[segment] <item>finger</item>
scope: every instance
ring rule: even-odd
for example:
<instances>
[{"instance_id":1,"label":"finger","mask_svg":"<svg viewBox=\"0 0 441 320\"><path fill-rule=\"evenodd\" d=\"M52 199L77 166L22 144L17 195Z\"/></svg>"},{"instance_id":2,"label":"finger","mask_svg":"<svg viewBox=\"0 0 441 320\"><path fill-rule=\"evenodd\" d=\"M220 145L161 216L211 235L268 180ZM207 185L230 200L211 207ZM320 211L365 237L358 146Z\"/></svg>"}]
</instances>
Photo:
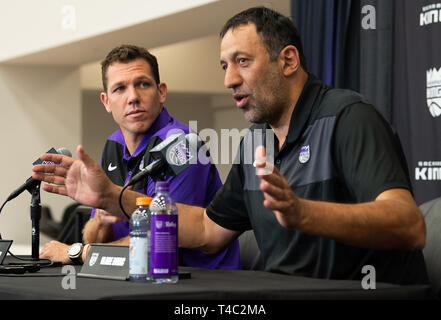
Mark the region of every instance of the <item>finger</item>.
<instances>
[{"instance_id":1,"label":"finger","mask_svg":"<svg viewBox=\"0 0 441 320\"><path fill-rule=\"evenodd\" d=\"M281 200L273 197L268 194L265 194L265 199L263 202L264 207L268 209L273 211L288 212L289 210L292 206L292 202L291 202L287 199L283 199Z\"/></svg>"},{"instance_id":2,"label":"finger","mask_svg":"<svg viewBox=\"0 0 441 320\"><path fill-rule=\"evenodd\" d=\"M60 176L48 174L38 173L33 173L32 176L33 179L57 185L63 185L65 184L65 180L64 176Z\"/></svg>"},{"instance_id":3,"label":"finger","mask_svg":"<svg viewBox=\"0 0 441 320\"><path fill-rule=\"evenodd\" d=\"M285 192L284 188L271 184L266 181L262 181L260 185L260 190L265 194L263 195L268 195L277 200L284 200L286 199Z\"/></svg>"},{"instance_id":4,"label":"finger","mask_svg":"<svg viewBox=\"0 0 441 320\"><path fill-rule=\"evenodd\" d=\"M93 159L86 153L81 145L80 144L77 148L77 153L78 157L85 165L88 168L95 166L95 163Z\"/></svg>"},{"instance_id":5,"label":"finger","mask_svg":"<svg viewBox=\"0 0 441 320\"><path fill-rule=\"evenodd\" d=\"M63 195L67 195L67 191L65 186L59 186L47 184L44 184L42 187L44 191L57 194Z\"/></svg>"},{"instance_id":6,"label":"finger","mask_svg":"<svg viewBox=\"0 0 441 320\"><path fill-rule=\"evenodd\" d=\"M45 246L41 252L40 251L39 257L42 258L49 258L49 254L47 253L49 253L47 249L46 248Z\"/></svg>"},{"instance_id":7,"label":"finger","mask_svg":"<svg viewBox=\"0 0 441 320\"><path fill-rule=\"evenodd\" d=\"M59 154L55 154L47 153L45 154L43 154L40 158L41 160L55 163L63 166L67 168L76 160L72 158L64 155Z\"/></svg>"},{"instance_id":8,"label":"finger","mask_svg":"<svg viewBox=\"0 0 441 320\"><path fill-rule=\"evenodd\" d=\"M101 218L101 222L107 224L114 224L118 222L119 221L120 221L117 217L111 216L102 216Z\"/></svg>"},{"instance_id":9,"label":"finger","mask_svg":"<svg viewBox=\"0 0 441 320\"><path fill-rule=\"evenodd\" d=\"M285 178L284 177L277 169L278 168L274 168L273 172L270 174L262 174L264 175L258 174L258 177L263 181L265 181L270 184L283 188L287 186L289 186L288 185Z\"/></svg>"},{"instance_id":10,"label":"finger","mask_svg":"<svg viewBox=\"0 0 441 320\"><path fill-rule=\"evenodd\" d=\"M265 162L265 163L257 165L256 170L256 175L259 177L270 175L276 170L275 166L271 163L269 162Z\"/></svg>"},{"instance_id":11,"label":"finger","mask_svg":"<svg viewBox=\"0 0 441 320\"><path fill-rule=\"evenodd\" d=\"M276 199L267 193L264 193L264 199L266 200L273 201L277 201L277 199Z\"/></svg>"},{"instance_id":12,"label":"finger","mask_svg":"<svg viewBox=\"0 0 441 320\"><path fill-rule=\"evenodd\" d=\"M111 214L104 210L100 212L99 218L101 222L106 223L112 223L118 222L119 218Z\"/></svg>"},{"instance_id":13,"label":"finger","mask_svg":"<svg viewBox=\"0 0 441 320\"><path fill-rule=\"evenodd\" d=\"M262 145L261 145L257 147L255 151L255 159L254 166L257 167L261 167L265 165L266 159L266 151L264 146Z\"/></svg>"},{"instance_id":14,"label":"finger","mask_svg":"<svg viewBox=\"0 0 441 320\"><path fill-rule=\"evenodd\" d=\"M99 209L100 211L100 213L107 215L113 215L107 211L103 209Z\"/></svg>"},{"instance_id":15,"label":"finger","mask_svg":"<svg viewBox=\"0 0 441 320\"><path fill-rule=\"evenodd\" d=\"M48 161L56 163L61 163L62 161L63 155L59 154L46 153L42 155L41 154L40 159L44 161Z\"/></svg>"},{"instance_id":16,"label":"finger","mask_svg":"<svg viewBox=\"0 0 441 320\"><path fill-rule=\"evenodd\" d=\"M254 157L255 159L253 165L256 169L256 175L261 176L263 176L268 175L273 173L275 169L274 165L270 162L266 161L266 152L265 147L261 145L256 148Z\"/></svg>"},{"instance_id":17,"label":"finger","mask_svg":"<svg viewBox=\"0 0 441 320\"><path fill-rule=\"evenodd\" d=\"M289 203L286 201L279 201L273 198L269 197L266 199L265 199L263 203L264 207L270 210L275 211L285 212L288 207L289 207Z\"/></svg>"},{"instance_id":18,"label":"finger","mask_svg":"<svg viewBox=\"0 0 441 320\"><path fill-rule=\"evenodd\" d=\"M47 173L56 174L61 176L65 176L68 170L69 169L60 165L54 164L47 164L41 165L43 164L39 164L34 166L33 166L32 170L35 172Z\"/></svg>"}]
</instances>

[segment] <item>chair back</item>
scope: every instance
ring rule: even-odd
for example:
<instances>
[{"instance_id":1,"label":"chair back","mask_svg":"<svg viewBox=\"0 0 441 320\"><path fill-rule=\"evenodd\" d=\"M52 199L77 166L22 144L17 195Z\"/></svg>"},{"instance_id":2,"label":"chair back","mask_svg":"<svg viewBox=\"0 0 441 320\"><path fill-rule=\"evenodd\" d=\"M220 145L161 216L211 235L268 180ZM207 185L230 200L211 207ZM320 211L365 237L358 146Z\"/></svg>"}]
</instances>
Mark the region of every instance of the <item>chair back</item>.
<instances>
[{"instance_id":1,"label":"chair back","mask_svg":"<svg viewBox=\"0 0 441 320\"><path fill-rule=\"evenodd\" d=\"M257 244L253 230L248 230L243 233L239 236L240 256L241 261L242 269L247 270L263 270L264 266L261 256L260 251Z\"/></svg>"},{"instance_id":2,"label":"chair back","mask_svg":"<svg viewBox=\"0 0 441 320\"><path fill-rule=\"evenodd\" d=\"M423 252L430 283L436 295L441 298L441 225L441 197L420 205L420 209L423 213L426 225L426 244Z\"/></svg>"}]
</instances>

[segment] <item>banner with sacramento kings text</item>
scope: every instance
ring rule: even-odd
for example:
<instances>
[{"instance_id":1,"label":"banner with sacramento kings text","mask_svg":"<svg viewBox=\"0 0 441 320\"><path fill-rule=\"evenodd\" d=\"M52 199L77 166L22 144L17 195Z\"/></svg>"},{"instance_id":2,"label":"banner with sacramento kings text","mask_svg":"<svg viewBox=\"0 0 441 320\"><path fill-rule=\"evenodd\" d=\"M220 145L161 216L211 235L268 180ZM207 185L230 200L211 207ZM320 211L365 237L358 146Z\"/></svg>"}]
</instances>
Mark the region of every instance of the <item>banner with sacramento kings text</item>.
<instances>
[{"instance_id":1,"label":"banner with sacramento kings text","mask_svg":"<svg viewBox=\"0 0 441 320\"><path fill-rule=\"evenodd\" d=\"M393 77L394 81L392 115L392 121L399 134L407 160L416 202L419 205L432 199L441 197L441 0L407 0L395 2L394 64Z\"/></svg>"}]
</instances>

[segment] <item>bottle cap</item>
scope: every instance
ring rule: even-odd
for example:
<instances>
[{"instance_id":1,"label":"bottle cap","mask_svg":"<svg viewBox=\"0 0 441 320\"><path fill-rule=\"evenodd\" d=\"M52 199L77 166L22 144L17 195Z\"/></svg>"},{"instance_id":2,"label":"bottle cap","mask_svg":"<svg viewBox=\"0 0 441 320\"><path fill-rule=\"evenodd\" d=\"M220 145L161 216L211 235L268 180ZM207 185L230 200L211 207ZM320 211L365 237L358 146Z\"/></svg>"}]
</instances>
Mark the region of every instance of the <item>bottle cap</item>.
<instances>
[{"instance_id":1,"label":"bottle cap","mask_svg":"<svg viewBox=\"0 0 441 320\"><path fill-rule=\"evenodd\" d=\"M146 206L150 205L150 204L152 200L152 198L150 197L138 197L136 200L136 205L138 206L142 205Z\"/></svg>"},{"instance_id":2,"label":"bottle cap","mask_svg":"<svg viewBox=\"0 0 441 320\"><path fill-rule=\"evenodd\" d=\"M163 191L168 191L169 189L169 183L166 181L158 181L156 184L156 192Z\"/></svg>"}]
</instances>

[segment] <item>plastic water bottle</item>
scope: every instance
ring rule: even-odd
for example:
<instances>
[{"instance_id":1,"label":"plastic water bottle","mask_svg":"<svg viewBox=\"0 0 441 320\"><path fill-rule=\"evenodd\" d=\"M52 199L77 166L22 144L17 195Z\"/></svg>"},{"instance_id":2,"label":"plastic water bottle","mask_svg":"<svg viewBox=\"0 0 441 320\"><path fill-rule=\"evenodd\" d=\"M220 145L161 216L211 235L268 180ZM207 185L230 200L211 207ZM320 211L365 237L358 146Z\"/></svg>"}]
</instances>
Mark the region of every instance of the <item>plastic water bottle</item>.
<instances>
[{"instance_id":1,"label":"plastic water bottle","mask_svg":"<svg viewBox=\"0 0 441 320\"><path fill-rule=\"evenodd\" d=\"M138 282L145 282L150 280L149 270L150 228L150 215L149 206L152 200L150 197L139 197L135 200L138 207L133 213L131 217L130 224L131 231L130 234L129 259L129 277L131 281Z\"/></svg>"},{"instance_id":2,"label":"plastic water bottle","mask_svg":"<svg viewBox=\"0 0 441 320\"><path fill-rule=\"evenodd\" d=\"M156 195L150 204L151 220L151 249L150 258L151 262L150 269L151 280L156 283L176 283L178 279L178 213L176 205L168 194L169 188L168 182L157 182L156 187Z\"/></svg>"}]
</instances>

